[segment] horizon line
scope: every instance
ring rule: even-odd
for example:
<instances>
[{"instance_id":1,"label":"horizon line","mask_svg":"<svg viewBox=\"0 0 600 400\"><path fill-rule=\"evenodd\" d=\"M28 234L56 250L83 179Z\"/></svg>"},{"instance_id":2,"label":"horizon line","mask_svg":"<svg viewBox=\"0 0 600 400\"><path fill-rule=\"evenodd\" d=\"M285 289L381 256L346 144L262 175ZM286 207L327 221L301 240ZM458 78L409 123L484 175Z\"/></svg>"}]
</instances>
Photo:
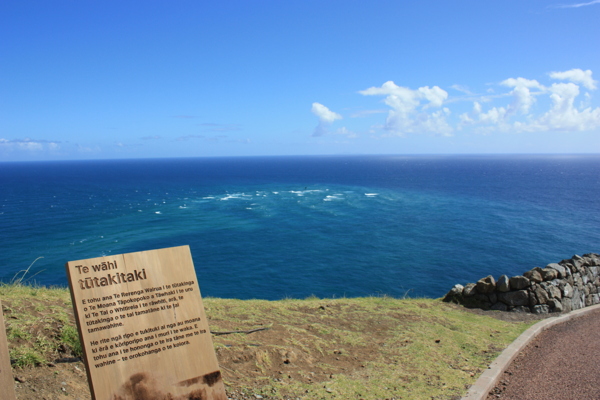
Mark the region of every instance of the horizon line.
<instances>
[{"instance_id":1,"label":"horizon line","mask_svg":"<svg viewBox=\"0 0 600 400\"><path fill-rule=\"evenodd\" d=\"M586 153L412 153L408 154L396 153L358 154L308 154L300 155L296 154L278 155L229 155L207 156L176 156L154 157L116 158L93 158L71 159L54 159L32 160L0 160L0 164L17 163L33 163L56 162L86 162L109 161L178 160L203 159L250 158L296 158L329 157L333 158L342 157L445 157L557 157L600 156L600 152L590 152Z\"/></svg>"}]
</instances>

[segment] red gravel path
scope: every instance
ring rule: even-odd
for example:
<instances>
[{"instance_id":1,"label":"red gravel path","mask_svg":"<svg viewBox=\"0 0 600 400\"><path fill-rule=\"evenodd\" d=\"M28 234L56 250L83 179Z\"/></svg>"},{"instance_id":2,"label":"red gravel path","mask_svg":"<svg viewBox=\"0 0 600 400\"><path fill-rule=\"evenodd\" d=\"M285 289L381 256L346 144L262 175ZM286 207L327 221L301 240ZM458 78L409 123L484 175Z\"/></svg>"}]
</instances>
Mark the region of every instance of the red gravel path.
<instances>
[{"instance_id":1,"label":"red gravel path","mask_svg":"<svg viewBox=\"0 0 600 400\"><path fill-rule=\"evenodd\" d=\"M518 400L585 400L600 399L600 310L599 310L551 327L537 336L520 354L511 364L487 399Z\"/></svg>"}]
</instances>

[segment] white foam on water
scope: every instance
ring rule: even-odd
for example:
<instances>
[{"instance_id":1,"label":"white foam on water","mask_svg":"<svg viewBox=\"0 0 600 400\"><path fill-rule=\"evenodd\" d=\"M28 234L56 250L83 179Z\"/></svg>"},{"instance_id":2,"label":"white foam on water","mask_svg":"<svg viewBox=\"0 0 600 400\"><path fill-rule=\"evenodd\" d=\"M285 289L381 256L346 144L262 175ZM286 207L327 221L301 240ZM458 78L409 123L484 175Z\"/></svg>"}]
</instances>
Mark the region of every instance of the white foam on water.
<instances>
[{"instance_id":1,"label":"white foam on water","mask_svg":"<svg viewBox=\"0 0 600 400\"><path fill-rule=\"evenodd\" d=\"M240 199L244 200L254 198L252 197L254 196L243 193L236 193L232 194L228 194L221 198L220 200L222 201L232 199Z\"/></svg>"},{"instance_id":2,"label":"white foam on water","mask_svg":"<svg viewBox=\"0 0 600 400\"><path fill-rule=\"evenodd\" d=\"M342 200L339 196L339 193L338 195L328 195L322 200L325 201Z\"/></svg>"}]
</instances>

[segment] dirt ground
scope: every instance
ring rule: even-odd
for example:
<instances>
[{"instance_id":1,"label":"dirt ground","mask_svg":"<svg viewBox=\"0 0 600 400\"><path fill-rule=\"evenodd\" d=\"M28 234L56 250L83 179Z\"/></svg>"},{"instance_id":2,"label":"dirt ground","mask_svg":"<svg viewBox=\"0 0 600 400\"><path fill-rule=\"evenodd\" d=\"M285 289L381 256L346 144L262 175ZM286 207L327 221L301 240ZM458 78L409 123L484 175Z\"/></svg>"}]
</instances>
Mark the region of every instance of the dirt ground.
<instances>
[{"instance_id":1,"label":"dirt ground","mask_svg":"<svg viewBox=\"0 0 600 400\"><path fill-rule=\"evenodd\" d=\"M341 315L352 315L361 311L333 301L306 302L294 307L284 315L280 310L272 309L273 320L258 320L252 316L252 309L246 315L234 305L217 306L208 299L205 303L218 359L226 387L228 398L233 400L270 398L287 399L313 398L310 393L312 387L325 388L325 393L332 392L326 386L336 375L342 374L351 378L363 379L368 372L365 366L379 357L385 342L384 335L399 321L407 322L412 317L408 314L394 316L390 319L369 319L368 314L361 314L360 319L366 324L358 326L352 318L334 318ZM85 366L80 359L74 357L69 348L61 346L49 362L45 362L33 367L14 368L17 400L57 400L76 399L87 400L91 398L86 377ZM7 324L25 314L39 317L41 322L32 332L33 337L41 335L58 335L61 321L46 319L35 303L14 305L9 301L3 301L4 317ZM480 315L486 315L509 322L532 321L542 317L530 314L493 312L474 309L468 311ZM357 330L369 329L369 340L340 340L340 332L351 334ZM294 395L286 394L286 387L293 388ZM218 334L241 330L254 332ZM297 392L299 387L306 388L300 397ZM264 391L272 385L272 394ZM260 392L253 390L257 385L262 388ZM73 323L72 310L68 317ZM19 345L18 339L11 346ZM475 375L478 371L472 371L471 376Z\"/></svg>"},{"instance_id":2,"label":"dirt ground","mask_svg":"<svg viewBox=\"0 0 600 400\"><path fill-rule=\"evenodd\" d=\"M290 336L288 330L282 325L263 326L254 324L250 330L259 329L251 333L213 334L213 340L229 398L234 400L268 398L268 395L254 393L246 387L253 381L261 381L298 382L315 385L330 380L335 374L359 372L364 367L364 363L372 358L378 351L377 343L373 342L353 347L351 354L345 348L330 347L320 352L310 348L310 343L306 343L307 349L301 342L294 346L286 345L285 338ZM79 358L75 358L64 348L59 358L51 362L33 367L15 369L16 391L18 400L91 399L84 364ZM218 323L217 333L238 331L239 323L225 321L212 321ZM342 311L334 305L315 309L308 308L298 311L309 315L316 312L336 314ZM327 335L321 332L319 336L324 343L329 341ZM9 311L4 313L7 320L12 319ZM20 310L35 314L35 309ZM379 330L385 330L387 326L380 326ZM311 331L312 327L306 326L306 330ZM310 325L310 318L304 322Z\"/></svg>"}]
</instances>

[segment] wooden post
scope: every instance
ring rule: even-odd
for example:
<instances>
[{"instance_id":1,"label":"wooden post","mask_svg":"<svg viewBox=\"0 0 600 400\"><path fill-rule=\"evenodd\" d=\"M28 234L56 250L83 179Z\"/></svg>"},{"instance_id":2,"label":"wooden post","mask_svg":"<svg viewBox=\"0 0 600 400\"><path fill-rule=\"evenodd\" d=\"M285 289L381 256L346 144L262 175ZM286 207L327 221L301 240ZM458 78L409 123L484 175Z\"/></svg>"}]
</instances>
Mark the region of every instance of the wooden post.
<instances>
[{"instance_id":1,"label":"wooden post","mask_svg":"<svg viewBox=\"0 0 600 400\"><path fill-rule=\"evenodd\" d=\"M189 246L169 248L68 262L66 266L75 314L84 353L90 387L93 398L98 400L179 399L226 400L225 391L213 346Z\"/></svg>"},{"instance_id":2,"label":"wooden post","mask_svg":"<svg viewBox=\"0 0 600 400\"><path fill-rule=\"evenodd\" d=\"M16 397L14 387L14 379L10 362L7 339L3 315L1 300L0 303L0 398L7 400L16 400Z\"/></svg>"}]
</instances>

